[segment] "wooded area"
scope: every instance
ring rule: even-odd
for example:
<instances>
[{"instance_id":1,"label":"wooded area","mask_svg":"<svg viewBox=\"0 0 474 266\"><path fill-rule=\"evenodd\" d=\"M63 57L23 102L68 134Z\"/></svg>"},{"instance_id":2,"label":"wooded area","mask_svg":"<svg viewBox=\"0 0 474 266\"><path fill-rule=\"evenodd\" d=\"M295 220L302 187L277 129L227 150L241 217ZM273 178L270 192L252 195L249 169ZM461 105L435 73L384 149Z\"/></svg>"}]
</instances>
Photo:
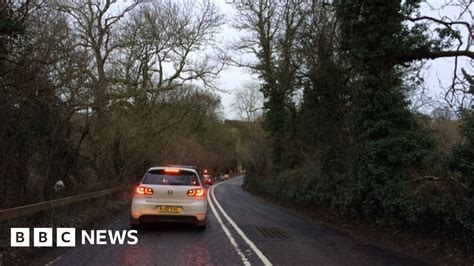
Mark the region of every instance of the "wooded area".
<instances>
[{"instance_id":1,"label":"wooded area","mask_svg":"<svg viewBox=\"0 0 474 266\"><path fill-rule=\"evenodd\" d=\"M112 1L1 1L0 12L0 174L2 181L0 188L1 209L54 198L53 186L59 179L64 181L67 195L132 184L151 166L168 163L181 164L197 164L215 173L232 169L235 165L235 140L230 128L224 125L219 98L213 91L215 78L222 69L225 57L214 38L224 21L215 4L205 1L200 3L159 1L146 4L136 2L121 5Z\"/></svg>"},{"instance_id":2,"label":"wooded area","mask_svg":"<svg viewBox=\"0 0 474 266\"><path fill-rule=\"evenodd\" d=\"M472 247L474 232L474 141L472 68L458 66L458 57L473 59L472 1L444 1L443 8L457 7L456 21L446 17L430 17L419 14L421 1L376 1L354 0L319 1L288 0L284 1L262 0L258 1L235 1L234 6L238 14L235 23L238 29L246 33L236 47L243 53L253 53L258 61L234 61L236 65L252 69L259 78L264 99L263 127L268 137L269 163L255 168L261 170L246 177L246 188L297 206L324 206L355 217L419 232L435 232L460 241L468 253ZM453 71L456 75L446 93L447 106L457 114L457 118L440 115L442 108L433 113L435 118L412 108L413 92L422 89L419 71L427 60L440 57L455 57ZM447 98L454 96L462 99L455 104Z\"/></svg>"}]
</instances>

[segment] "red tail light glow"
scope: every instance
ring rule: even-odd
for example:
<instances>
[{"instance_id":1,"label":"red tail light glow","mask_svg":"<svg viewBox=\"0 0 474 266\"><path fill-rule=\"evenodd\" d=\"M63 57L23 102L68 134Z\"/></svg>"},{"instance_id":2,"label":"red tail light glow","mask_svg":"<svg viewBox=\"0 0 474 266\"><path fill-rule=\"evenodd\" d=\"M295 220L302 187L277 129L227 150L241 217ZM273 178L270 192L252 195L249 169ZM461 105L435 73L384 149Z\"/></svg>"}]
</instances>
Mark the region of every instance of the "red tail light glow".
<instances>
[{"instance_id":1,"label":"red tail light glow","mask_svg":"<svg viewBox=\"0 0 474 266\"><path fill-rule=\"evenodd\" d=\"M170 168L166 169L163 171L166 173L178 173L181 171L178 169L168 169Z\"/></svg>"},{"instance_id":2,"label":"red tail light glow","mask_svg":"<svg viewBox=\"0 0 474 266\"><path fill-rule=\"evenodd\" d=\"M190 189L189 191L188 189L187 196L195 197L198 197L205 196L205 190L203 189Z\"/></svg>"},{"instance_id":3,"label":"red tail light glow","mask_svg":"<svg viewBox=\"0 0 474 266\"><path fill-rule=\"evenodd\" d=\"M149 188L150 187L138 186L136 189L136 194L143 195L152 195L153 193L153 189Z\"/></svg>"}]
</instances>

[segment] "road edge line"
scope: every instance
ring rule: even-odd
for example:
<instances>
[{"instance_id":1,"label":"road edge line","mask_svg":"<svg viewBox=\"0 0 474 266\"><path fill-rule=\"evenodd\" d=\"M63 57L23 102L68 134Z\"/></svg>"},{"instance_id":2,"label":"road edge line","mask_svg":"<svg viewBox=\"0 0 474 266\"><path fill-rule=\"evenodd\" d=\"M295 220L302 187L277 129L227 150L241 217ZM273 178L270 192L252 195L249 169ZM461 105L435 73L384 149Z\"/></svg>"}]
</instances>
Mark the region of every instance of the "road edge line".
<instances>
[{"instance_id":1,"label":"road edge line","mask_svg":"<svg viewBox=\"0 0 474 266\"><path fill-rule=\"evenodd\" d=\"M272 264L259 248L250 240L240 228L229 216L223 209L217 200L214 195L214 189L225 182L221 182L211 187L211 189L212 197L215 202L217 207L221 212L234 229L240 236L249 246L259 258L262 262L264 265L271 266Z\"/></svg>"},{"instance_id":2,"label":"road edge line","mask_svg":"<svg viewBox=\"0 0 474 266\"><path fill-rule=\"evenodd\" d=\"M230 232L230 231L224 224L220 215L215 208L209 195L210 195L210 189L207 196L207 197L212 211L214 214L218 222L229 240L234 247L237 253L240 257L244 265L249 266L251 265L251 263L240 249L237 242Z\"/></svg>"}]
</instances>

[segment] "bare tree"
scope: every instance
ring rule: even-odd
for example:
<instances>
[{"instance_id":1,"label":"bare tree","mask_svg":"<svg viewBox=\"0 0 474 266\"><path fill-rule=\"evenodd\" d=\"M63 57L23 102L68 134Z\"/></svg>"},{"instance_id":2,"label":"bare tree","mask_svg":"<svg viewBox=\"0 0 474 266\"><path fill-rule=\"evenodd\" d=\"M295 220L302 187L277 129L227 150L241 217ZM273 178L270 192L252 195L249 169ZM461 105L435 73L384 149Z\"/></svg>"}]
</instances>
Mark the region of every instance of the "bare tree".
<instances>
[{"instance_id":1,"label":"bare tree","mask_svg":"<svg viewBox=\"0 0 474 266\"><path fill-rule=\"evenodd\" d=\"M443 106L445 107L438 107L434 109L431 113L432 118L436 120L452 120L454 117L454 115L452 111L448 106Z\"/></svg>"},{"instance_id":2,"label":"bare tree","mask_svg":"<svg viewBox=\"0 0 474 266\"><path fill-rule=\"evenodd\" d=\"M125 15L135 8L141 1L136 1L122 9L118 7L116 1L110 0L100 1L86 0L88 1L65 0L59 0L55 4L59 11L63 12L69 16L70 21L74 27L77 40L76 47L89 53L93 61L92 65L85 70L88 75L94 93L95 101L93 106L98 116L104 116L103 110L108 104L107 94L108 84L112 78L107 74L108 62L112 53L124 44L117 40L115 28L118 26L120 21L124 19Z\"/></svg>"},{"instance_id":3,"label":"bare tree","mask_svg":"<svg viewBox=\"0 0 474 266\"><path fill-rule=\"evenodd\" d=\"M444 89L446 103L459 115L466 106L470 106L472 99L469 93L470 86L466 78L466 72L472 72L472 65L474 58L474 29L473 24L474 18L474 14L472 6L474 2L470 0L447 0L437 4L428 1L421 3L437 15L431 16L415 12L405 18L417 27L426 28L425 34L429 34L431 39L438 43L438 48L434 49L429 45L415 47L408 52L400 54L400 62L410 62L420 60L443 58L453 58L452 78L449 86ZM469 68L469 62L470 60L471 69L463 69L462 66ZM457 10L457 14L453 15L449 14ZM447 10L451 10L448 14ZM472 76L472 73L467 74Z\"/></svg>"},{"instance_id":4,"label":"bare tree","mask_svg":"<svg viewBox=\"0 0 474 266\"><path fill-rule=\"evenodd\" d=\"M207 0L200 3L189 1L178 3L174 1L156 1L149 5L144 5L131 14L123 26L124 30L121 37L124 44L122 51L120 72L128 84L125 85L136 90L140 89L142 93L152 94L194 81L201 82L205 87L214 88L213 80L225 66L225 56L219 48L216 37L223 23L223 17L219 12L216 5Z\"/></svg>"},{"instance_id":5,"label":"bare tree","mask_svg":"<svg viewBox=\"0 0 474 266\"><path fill-rule=\"evenodd\" d=\"M259 90L261 85L257 82L253 81L245 84L235 92L234 98L234 102L233 107L237 112L240 118L246 121L251 122L255 121L259 117L263 114L263 95Z\"/></svg>"}]
</instances>

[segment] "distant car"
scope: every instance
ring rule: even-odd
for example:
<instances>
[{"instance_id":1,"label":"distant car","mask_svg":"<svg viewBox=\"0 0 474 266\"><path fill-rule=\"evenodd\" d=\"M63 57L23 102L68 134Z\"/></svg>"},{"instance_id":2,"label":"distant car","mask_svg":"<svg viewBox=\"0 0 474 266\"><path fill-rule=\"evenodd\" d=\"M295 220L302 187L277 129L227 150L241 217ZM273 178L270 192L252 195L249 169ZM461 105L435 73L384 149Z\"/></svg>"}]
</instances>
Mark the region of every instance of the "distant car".
<instances>
[{"instance_id":1,"label":"distant car","mask_svg":"<svg viewBox=\"0 0 474 266\"><path fill-rule=\"evenodd\" d=\"M203 181L204 183L209 185L213 185L213 181L212 176L208 174L204 174L203 177Z\"/></svg>"},{"instance_id":2,"label":"distant car","mask_svg":"<svg viewBox=\"0 0 474 266\"><path fill-rule=\"evenodd\" d=\"M224 176L224 180L228 180L230 177L230 175L229 174L225 174Z\"/></svg>"},{"instance_id":3,"label":"distant car","mask_svg":"<svg viewBox=\"0 0 474 266\"><path fill-rule=\"evenodd\" d=\"M195 224L198 229L205 229L207 213L207 190L203 185L196 169L182 166L162 166L160 167L153 167L149 169L135 190L131 206L131 225L133 229L144 223L153 222L183 222Z\"/></svg>"}]
</instances>

